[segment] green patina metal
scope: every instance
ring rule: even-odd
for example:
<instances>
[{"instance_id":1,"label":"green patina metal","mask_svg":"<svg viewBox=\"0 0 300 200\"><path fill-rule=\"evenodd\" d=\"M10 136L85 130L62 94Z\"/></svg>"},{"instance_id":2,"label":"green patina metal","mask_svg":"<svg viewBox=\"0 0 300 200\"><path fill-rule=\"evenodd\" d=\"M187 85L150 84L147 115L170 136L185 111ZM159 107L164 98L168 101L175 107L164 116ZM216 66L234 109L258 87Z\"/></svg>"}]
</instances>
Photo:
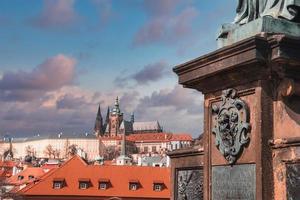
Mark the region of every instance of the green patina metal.
<instances>
[{"instance_id":1,"label":"green patina metal","mask_svg":"<svg viewBox=\"0 0 300 200\"><path fill-rule=\"evenodd\" d=\"M219 48L230 45L237 42L242 40L262 33L277 34L283 34L295 37L300 37L300 0L238 0L238 5L236 11L236 16L233 23L223 24L218 34L218 46Z\"/></svg>"},{"instance_id":2,"label":"green patina metal","mask_svg":"<svg viewBox=\"0 0 300 200\"><path fill-rule=\"evenodd\" d=\"M242 152L244 147L250 140L249 136L250 128L250 116L248 108L246 103L237 96L237 91L234 89L223 90L222 98L222 102L220 106L214 105L212 108L212 116L214 122L212 132L215 136L215 144L221 153L230 164L234 164Z\"/></svg>"},{"instance_id":3,"label":"green patina metal","mask_svg":"<svg viewBox=\"0 0 300 200\"><path fill-rule=\"evenodd\" d=\"M300 0L238 0L238 5L236 10L237 14L234 23L239 24L245 24L258 18L265 16L270 16L274 18L280 18L285 19L291 21L300 22L299 14L300 8Z\"/></svg>"}]
</instances>

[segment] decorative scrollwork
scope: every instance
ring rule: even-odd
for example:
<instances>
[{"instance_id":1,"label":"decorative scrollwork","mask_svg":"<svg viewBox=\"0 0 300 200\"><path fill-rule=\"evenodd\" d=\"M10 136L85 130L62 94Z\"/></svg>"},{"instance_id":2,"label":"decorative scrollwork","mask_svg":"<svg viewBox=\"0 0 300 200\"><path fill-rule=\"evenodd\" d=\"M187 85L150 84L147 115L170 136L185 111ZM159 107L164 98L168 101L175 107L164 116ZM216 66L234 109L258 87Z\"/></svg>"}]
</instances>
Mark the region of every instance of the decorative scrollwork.
<instances>
[{"instance_id":1,"label":"decorative scrollwork","mask_svg":"<svg viewBox=\"0 0 300 200\"><path fill-rule=\"evenodd\" d=\"M250 119L249 110L246 103L237 96L237 91L234 89L223 90L222 98L222 102L220 106L212 105L212 111L214 122L212 132L215 136L215 144L221 153L230 164L234 164L239 156L242 152L244 147L250 140L249 136L250 126Z\"/></svg>"}]
</instances>

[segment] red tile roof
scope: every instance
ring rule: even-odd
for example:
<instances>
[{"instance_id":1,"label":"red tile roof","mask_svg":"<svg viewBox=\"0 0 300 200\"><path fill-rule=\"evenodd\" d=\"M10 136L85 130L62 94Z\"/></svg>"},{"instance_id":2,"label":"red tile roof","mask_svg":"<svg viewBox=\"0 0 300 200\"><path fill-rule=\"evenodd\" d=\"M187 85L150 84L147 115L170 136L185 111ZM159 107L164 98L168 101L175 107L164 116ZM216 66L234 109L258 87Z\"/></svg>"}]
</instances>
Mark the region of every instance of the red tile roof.
<instances>
[{"instance_id":1,"label":"red tile roof","mask_svg":"<svg viewBox=\"0 0 300 200\"><path fill-rule=\"evenodd\" d=\"M1 172L0 173L0 177L8 178L8 177L12 176L13 168L14 166L18 166L19 164L18 162L12 161L0 161L0 168Z\"/></svg>"},{"instance_id":2,"label":"red tile roof","mask_svg":"<svg viewBox=\"0 0 300 200\"><path fill-rule=\"evenodd\" d=\"M45 174L45 172L42 168L34 167L28 167L19 173L15 175L8 178L6 182L11 185L20 185L31 182L34 180L36 180L40 177ZM25 177L21 180L19 180L18 176L22 176ZM31 178L28 176L33 176L33 179L29 179Z\"/></svg>"},{"instance_id":3,"label":"red tile roof","mask_svg":"<svg viewBox=\"0 0 300 200\"><path fill-rule=\"evenodd\" d=\"M13 188L8 192L13 194L17 192L23 187L26 185L39 180L40 177L45 174L44 170L40 168L29 167L19 173L6 179L5 182L7 184L13 186ZM19 176L21 176L24 178L20 179L19 180Z\"/></svg>"},{"instance_id":4,"label":"red tile roof","mask_svg":"<svg viewBox=\"0 0 300 200\"><path fill-rule=\"evenodd\" d=\"M13 168L13 167L18 165L20 163L18 163L14 161L0 161L0 168L4 167L9 168Z\"/></svg>"},{"instance_id":5,"label":"red tile roof","mask_svg":"<svg viewBox=\"0 0 300 200\"><path fill-rule=\"evenodd\" d=\"M159 142L178 141L192 141L192 139L191 135L185 133L183 134L164 133L134 133L136 134L131 134L127 136L126 135L126 140L133 142ZM110 140L122 140L122 137L120 136L105 136L101 137L102 142L103 141Z\"/></svg>"},{"instance_id":6,"label":"red tile roof","mask_svg":"<svg viewBox=\"0 0 300 200\"><path fill-rule=\"evenodd\" d=\"M33 181L32 180L29 176L33 176L34 179L38 179L40 177L45 174L45 172L42 168L36 167L28 167L19 173L7 179L7 183L11 184L12 185L19 185ZM19 176L23 176L24 178L21 180L18 179Z\"/></svg>"},{"instance_id":7,"label":"red tile roof","mask_svg":"<svg viewBox=\"0 0 300 200\"><path fill-rule=\"evenodd\" d=\"M48 170L59 168L59 164L45 164L41 166L42 169L46 170L50 171Z\"/></svg>"},{"instance_id":8,"label":"red tile roof","mask_svg":"<svg viewBox=\"0 0 300 200\"><path fill-rule=\"evenodd\" d=\"M163 133L145 133L141 134L132 134L126 137L126 139L135 142L160 142L177 141L192 141L192 137L188 134L181 134Z\"/></svg>"},{"instance_id":9,"label":"red tile roof","mask_svg":"<svg viewBox=\"0 0 300 200\"><path fill-rule=\"evenodd\" d=\"M20 194L31 196L55 196L77 196L117 197L147 198L170 199L170 169L168 168L149 167L127 166L111 166L87 165L79 156L75 156L64 163L61 167L50 172L41 177L41 181L36 183L32 183L20 191ZM82 178L89 178L92 186L83 190L78 187L79 182L77 181ZM65 179L65 186L60 189L53 189L53 180L58 177ZM111 186L105 190L98 189L99 179L109 179ZM155 180L162 180L165 186L161 192L153 191L153 184ZM129 190L129 180L138 180L142 187L134 191Z\"/></svg>"},{"instance_id":10,"label":"red tile roof","mask_svg":"<svg viewBox=\"0 0 300 200\"><path fill-rule=\"evenodd\" d=\"M173 134L171 140L174 141L192 141L193 140L191 136L192 135L186 134Z\"/></svg>"},{"instance_id":11,"label":"red tile roof","mask_svg":"<svg viewBox=\"0 0 300 200\"><path fill-rule=\"evenodd\" d=\"M158 142L169 141L171 139L172 135L173 134L167 133L144 133L142 134L131 134L125 138L131 141L138 142Z\"/></svg>"}]
</instances>

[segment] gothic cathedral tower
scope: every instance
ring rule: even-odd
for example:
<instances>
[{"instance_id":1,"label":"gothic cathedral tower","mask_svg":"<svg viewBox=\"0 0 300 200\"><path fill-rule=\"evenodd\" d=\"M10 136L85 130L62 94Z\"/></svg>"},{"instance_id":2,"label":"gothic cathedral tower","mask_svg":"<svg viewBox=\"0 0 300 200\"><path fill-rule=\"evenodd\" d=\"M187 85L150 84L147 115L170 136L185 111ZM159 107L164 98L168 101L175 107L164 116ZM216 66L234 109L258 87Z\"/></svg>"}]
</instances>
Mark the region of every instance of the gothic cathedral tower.
<instances>
[{"instance_id":1,"label":"gothic cathedral tower","mask_svg":"<svg viewBox=\"0 0 300 200\"><path fill-rule=\"evenodd\" d=\"M109 133L110 131L110 136L118 136L116 135L120 134L120 129L119 129L121 124L123 120L123 113L121 113L119 105L119 101L118 96L115 101L115 105L110 114L109 121L110 125L109 126L110 128Z\"/></svg>"}]
</instances>

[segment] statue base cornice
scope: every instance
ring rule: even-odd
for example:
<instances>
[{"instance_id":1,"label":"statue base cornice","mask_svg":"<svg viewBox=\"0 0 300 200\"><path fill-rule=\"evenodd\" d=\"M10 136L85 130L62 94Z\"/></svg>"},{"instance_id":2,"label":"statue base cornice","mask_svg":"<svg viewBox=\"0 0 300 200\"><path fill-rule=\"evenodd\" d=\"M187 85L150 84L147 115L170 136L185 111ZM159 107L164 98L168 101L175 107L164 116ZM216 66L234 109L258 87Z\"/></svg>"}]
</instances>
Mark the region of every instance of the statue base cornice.
<instances>
[{"instance_id":1,"label":"statue base cornice","mask_svg":"<svg viewBox=\"0 0 300 200\"><path fill-rule=\"evenodd\" d=\"M218 47L221 48L235 43L243 40L250 37L264 33L268 34L283 34L287 36L300 37L300 23L293 22L283 19L278 19L268 16L263 17L259 18L248 23L243 25L231 24L223 24L218 34L217 43L218 41Z\"/></svg>"}]
</instances>

